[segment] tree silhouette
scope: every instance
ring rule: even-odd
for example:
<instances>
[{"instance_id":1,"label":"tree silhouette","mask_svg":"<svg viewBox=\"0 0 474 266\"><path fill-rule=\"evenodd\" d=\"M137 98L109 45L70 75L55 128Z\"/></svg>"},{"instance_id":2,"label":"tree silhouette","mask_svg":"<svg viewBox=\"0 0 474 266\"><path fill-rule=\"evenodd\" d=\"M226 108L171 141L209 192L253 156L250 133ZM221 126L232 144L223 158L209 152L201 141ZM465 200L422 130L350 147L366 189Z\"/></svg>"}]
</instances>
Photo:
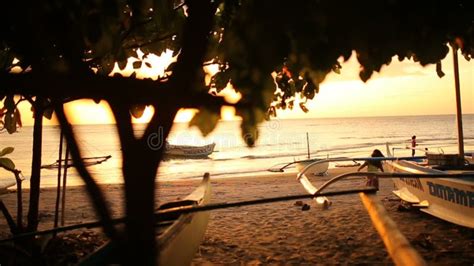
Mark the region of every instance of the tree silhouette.
<instances>
[{"instance_id":1,"label":"tree silhouette","mask_svg":"<svg viewBox=\"0 0 474 266\"><path fill-rule=\"evenodd\" d=\"M239 0L135 1L41 1L11 1L1 5L0 26L0 100L18 94L37 103L48 102L38 106L35 131L41 127L41 113L50 108L54 109L65 135L78 171L85 183L107 236L121 245L124 263L152 264L156 254L153 225L155 176L163 156L163 147L151 150L147 142L150 135L160 131L164 140L168 136L176 113L181 108L197 108L201 110L191 122L208 134L216 126L218 113L222 105L234 105L242 119L242 135L248 145L253 146L258 136L256 125L266 118L276 115L277 109L293 108L295 95L304 99L313 99L325 77L330 71L341 72L340 58L347 60L354 50L361 65L360 78L365 82L384 65L389 65L394 55L400 59L413 59L422 65L439 63L449 51L448 44L455 45L468 60L474 55L472 1L463 0L445 1L321 1L303 0L289 3L264 0ZM108 101L117 124L123 159L122 163L127 221L125 231L119 232L112 224L110 214L101 189L81 161L81 152L62 106L66 102L84 98ZM137 48L148 53L160 54L167 49L174 51L178 60L168 68L168 76L153 80L109 75L116 62L123 70L129 57L137 57ZM155 112L142 137L135 138L130 117L141 113L147 104L153 106ZM213 96L229 84L244 96L238 104L227 104L222 98ZM219 70L212 78L210 84L205 84L203 67L207 64L219 64ZM34 221L37 210L30 210L28 230L37 230ZM41 152L39 135L34 144L33 153ZM32 191L39 190L40 178L38 173L36 183L32 183ZM13 126L10 115L4 118L5 125ZM33 162L33 170L39 171L40 161ZM7 111L12 114L11 104L6 104ZM133 67L140 68L142 62L136 62ZM299 108L308 111L302 102ZM29 200L37 200L34 195Z\"/></svg>"}]
</instances>

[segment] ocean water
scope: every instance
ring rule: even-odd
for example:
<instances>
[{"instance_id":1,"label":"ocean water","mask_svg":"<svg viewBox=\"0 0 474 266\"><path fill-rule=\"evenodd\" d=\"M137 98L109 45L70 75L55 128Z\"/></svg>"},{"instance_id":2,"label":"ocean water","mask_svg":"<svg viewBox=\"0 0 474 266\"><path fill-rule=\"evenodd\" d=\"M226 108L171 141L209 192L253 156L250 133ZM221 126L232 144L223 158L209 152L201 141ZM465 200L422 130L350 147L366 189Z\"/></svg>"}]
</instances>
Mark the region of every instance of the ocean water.
<instances>
[{"instance_id":1,"label":"ocean water","mask_svg":"<svg viewBox=\"0 0 474 266\"><path fill-rule=\"evenodd\" d=\"M442 151L446 153L457 153L457 140L456 119L454 115L439 115L435 116L416 116L345 118L329 118L284 120L276 119L264 123L259 126L260 137L255 148L248 148L240 136L240 121L220 122L215 130L208 136L204 138L196 128L188 128L187 124L176 123L168 140L171 144L201 145L216 142L215 152L206 159L171 159L162 162L156 177L163 180L171 180L191 178L199 178L206 172L210 172L211 176L223 178L238 175L255 175L264 173L274 165L306 158L308 153L308 135L310 158L319 158L349 156L369 156L373 149L378 148L386 154L385 143L390 142L392 146L403 147L409 145L411 136L416 135L420 148L427 148L432 151ZM98 183L123 183L121 172L121 155L115 125L74 125L84 157L110 155L111 159L99 165L90 166L89 169ZM32 127L22 127L19 132L11 135L4 133L0 133L0 147L13 146L16 150L9 156L28 180L31 170ZM59 133L59 126L44 126L42 164L52 164L58 159ZM465 150L474 150L474 114L463 115ZM56 186L57 170L44 169L42 172L41 187ZM68 172L68 185L80 185L84 183L71 167ZM12 178L8 172L0 168L0 179ZM404 156L410 155L410 150L397 150L395 155ZM135 125L137 136L143 132L144 125ZM28 187L28 181L23 186ZM417 152L420 156L423 152Z\"/></svg>"}]
</instances>

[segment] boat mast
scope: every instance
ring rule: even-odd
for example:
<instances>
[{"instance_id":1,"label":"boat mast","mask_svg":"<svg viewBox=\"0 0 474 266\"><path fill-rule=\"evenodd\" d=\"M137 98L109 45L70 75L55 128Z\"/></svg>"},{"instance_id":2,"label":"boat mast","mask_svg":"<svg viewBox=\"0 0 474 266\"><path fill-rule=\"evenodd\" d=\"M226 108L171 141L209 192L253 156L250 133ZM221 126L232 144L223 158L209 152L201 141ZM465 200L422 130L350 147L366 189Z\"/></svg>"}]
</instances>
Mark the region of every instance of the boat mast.
<instances>
[{"instance_id":1,"label":"boat mast","mask_svg":"<svg viewBox=\"0 0 474 266\"><path fill-rule=\"evenodd\" d=\"M309 141L309 137L308 132L306 132L307 146L307 156L309 160L310 158L310 152Z\"/></svg>"},{"instance_id":2,"label":"boat mast","mask_svg":"<svg viewBox=\"0 0 474 266\"><path fill-rule=\"evenodd\" d=\"M464 148L463 137L462 118L461 99L460 90L459 73L458 58L457 51L458 47L456 43L452 44L453 56L454 78L455 82L456 102L456 114L457 120L458 142L458 148L459 156L464 159Z\"/></svg>"}]
</instances>

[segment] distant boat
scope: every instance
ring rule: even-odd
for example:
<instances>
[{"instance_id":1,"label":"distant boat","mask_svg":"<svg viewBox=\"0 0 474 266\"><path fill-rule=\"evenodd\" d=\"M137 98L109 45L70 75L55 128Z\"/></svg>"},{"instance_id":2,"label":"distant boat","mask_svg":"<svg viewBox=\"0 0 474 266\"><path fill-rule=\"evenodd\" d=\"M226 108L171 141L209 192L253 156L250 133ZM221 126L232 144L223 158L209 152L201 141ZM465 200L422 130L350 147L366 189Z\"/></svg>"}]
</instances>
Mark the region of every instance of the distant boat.
<instances>
[{"instance_id":1,"label":"distant boat","mask_svg":"<svg viewBox=\"0 0 474 266\"><path fill-rule=\"evenodd\" d=\"M321 175L325 174L328 170L329 164L329 162L324 162L320 164L315 164L310 167L311 168L306 171L309 173L316 175ZM324 160L326 159L308 159L306 160L298 161L295 163L297 171L300 172L307 166L313 163L319 161Z\"/></svg>"},{"instance_id":2,"label":"distant boat","mask_svg":"<svg viewBox=\"0 0 474 266\"><path fill-rule=\"evenodd\" d=\"M88 166L100 164L106 161L112 157L111 155L106 155L106 156L86 157L82 158L82 163L83 161L84 166ZM62 159L61 162L61 168L70 167L75 166L73 159L67 159L67 164L66 164L64 159ZM57 169L59 166L59 161L58 159L55 163L44 165L41 166L42 169Z\"/></svg>"},{"instance_id":3,"label":"distant boat","mask_svg":"<svg viewBox=\"0 0 474 266\"><path fill-rule=\"evenodd\" d=\"M166 144L165 155L169 157L173 157L194 158L203 158L207 157L211 154L213 153L216 144L214 143L202 146L179 145L175 145L167 143Z\"/></svg>"},{"instance_id":4,"label":"distant boat","mask_svg":"<svg viewBox=\"0 0 474 266\"><path fill-rule=\"evenodd\" d=\"M268 169L267 170L267 171L274 172L283 172L288 168L291 166L295 166L298 172L300 172L307 166L316 162L320 162L322 163L315 164L310 167L306 172L316 175L322 175L326 173L328 171L329 163L326 158L314 158L312 159L296 160L296 161L285 163L280 163L273 166Z\"/></svg>"},{"instance_id":5,"label":"distant boat","mask_svg":"<svg viewBox=\"0 0 474 266\"><path fill-rule=\"evenodd\" d=\"M413 177L392 179L397 189L393 193L401 199L422 211L444 220L463 226L474 228L474 165L469 163L472 158L472 154L467 155L465 160L460 158L458 154L433 154L427 153L427 161L419 162L403 160L399 160L386 163L393 173L424 174L446 174L446 177L436 178L421 178ZM460 178L450 177L449 174L464 174L467 175ZM389 156L392 156L389 146L387 144L387 152Z\"/></svg>"},{"instance_id":6,"label":"distant boat","mask_svg":"<svg viewBox=\"0 0 474 266\"><path fill-rule=\"evenodd\" d=\"M0 194L4 194L8 192L7 191L8 188L13 186L16 185L16 180L13 178L0 178Z\"/></svg>"}]
</instances>

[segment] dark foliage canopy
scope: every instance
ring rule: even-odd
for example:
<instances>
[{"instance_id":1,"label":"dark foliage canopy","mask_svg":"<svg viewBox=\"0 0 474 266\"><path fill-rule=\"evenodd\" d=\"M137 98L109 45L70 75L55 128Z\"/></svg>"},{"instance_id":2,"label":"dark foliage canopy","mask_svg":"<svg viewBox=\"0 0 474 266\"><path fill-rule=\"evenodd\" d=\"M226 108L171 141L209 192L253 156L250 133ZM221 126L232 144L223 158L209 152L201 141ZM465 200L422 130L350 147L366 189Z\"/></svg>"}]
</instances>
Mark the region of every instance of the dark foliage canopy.
<instances>
[{"instance_id":1,"label":"dark foliage canopy","mask_svg":"<svg viewBox=\"0 0 474 266\"><path fill-rule=\"evenodd\" d=\"M326 1L304 0L293 2L220 0L213 2L214 26L209 32L207 52L202 58L202 64L219 63L219 72L213 76L211 84L205 84L203 70L198 71L194 87L185 94L200 95L209 91L220 92L229 82L244 95L237 112L244 118L242 128L244 134L255 130L254 126L268 115L275 114L275 108L292 108L296 93L304 99L313 99L325 77L331 71L340 72L339 58L348 59L354 50L361 65L360 78L364 81L368 80L374 71L379 71L383 65L390 64L393 56L398 56L398 60L412 59L423 65L437 63L448 54L448 43L457 44L467 60L474 54L472 1L461 0L431 1ZM194 38L183 34L183 28L187 18L188 3L177 1L115 1L92 0L88 1L31 1L26 4L19 1L4 3L0 12L0 95L2 99L7 95L20 94L32 97L41 95L50 100L71 100L79 98L108 99L119 96L127 98L138 116L145 105L163 99L181 102L182 107L207 105L208 111L199 113L194 122L204 128L204 121L216 123L215 114L220 109L201 98L186 97L166 85L169 76L161 77L155 82L134 80L134 74L131 78L107 77L117 61L120 68L124 68L129 57L137 57L137 49L141 49L146 55L150 53L160 54L167 49L180 53L184 38ZM5 123L13 127L15 114L11 98L7 97ZM10 72L17 65L24 71L16 75ZM134 63L134 68L141 68L141 61ZM173 64L167 73L172 76ZM301 108L306 111L306 107L302 103Z\"/></svg>"},{"instance_id":2,"label":"dark foliage canopy","mask_svg":"<svg viewBox=\"0 0 474 266\"><path fill-rule=\"evenodd\" d=\"M0 101L4 102L0 114L0 131L3 126L12 134L21 123L20 114L17 110L18 103L27 99L35 110L35 124L33 132L33 155L27 230L33 231L37 229L41 170L41 138L42 116L51 117L53 109L56 113L78 172L84 181L106 235L121 246L118 253L125 263L137 265L153 264L156 253L154 233L155 178L164 149L151 150L146 138L156 132L162 132L164 140L168 135L178 108L200 108L191 122L199 127L205 135L217 125L220 106L234 105L242 119L242 135L249 146L253 146L258 135L256 124L277 113L277 109L293 108L295 96L313 100L328 73L341 71L340 59L347 60L354 51L361 66L360 79L366 81L397 55L399 60L412 59L423 65L438 63L438 75L442 75L440 62L448 53L449 45L460 50L467 60L474 56L474 10L472 0L422 0L350 1L314 0L284 1L257 0L69 0L33 0L29 1L5 1L0 4ZM104 194L82 162L80 150L62 106L65 102L85 98L108 102L115 117L122 151L122 168L127 221L123 232L114 227ZM159 54L169 49L178 57L162 77L140 80L133 73L129 78L110 74L116 63L123 70L129 57L137 57L138 49L147 54ZM153 105L155 112L142 137L134 137L131 116L141 116L146 105ZM243 97L237 104L231 104L215 95L230 83ZM220 67L209 84L205 83L203 65L216 64ZM132 65L136 69L147 63L139 60ZM304 112L308 109L301 103Z\"/></svg>"}]
</instances>

